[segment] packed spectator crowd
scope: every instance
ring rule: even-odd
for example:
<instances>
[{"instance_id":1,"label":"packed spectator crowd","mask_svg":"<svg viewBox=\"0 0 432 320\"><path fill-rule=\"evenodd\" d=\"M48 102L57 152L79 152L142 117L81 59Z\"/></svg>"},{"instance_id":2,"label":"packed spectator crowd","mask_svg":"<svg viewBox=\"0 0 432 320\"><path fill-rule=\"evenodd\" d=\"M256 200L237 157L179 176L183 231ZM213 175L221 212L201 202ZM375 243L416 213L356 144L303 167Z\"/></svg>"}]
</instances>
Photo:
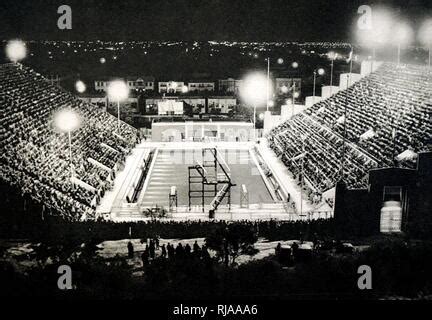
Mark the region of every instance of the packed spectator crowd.
<instances>
[{"instance_id":1,"label":"packed spectator crowd","mask_svg":"<svg viewBox=\"0 0 432 320\"><path fill-rule=\"evenodd\" d=\"M397 163L396 156L407 150L417 153L428 150L428 143L432 137L432 70L421 66L405 65L398 66L391 63L384 63L377 71L357 82L345 90L341 91L329 98L318 103L275 128L268 135L271 147L282 160L291 172L301 179L302 171L309 192L312 196L330 189L343 177L349 187L358 188L367 186L367 174L371 168L395 166L413 167L416 163L408 160ZM346 139L345 148L343 152L344 135Z\"/></svg>"},{"instance_id":2,"label":"packed spectator crowd","mask_svg":"<svg viewBox=\"0 0 432 320\"><path fill-rule=\"evenodd\" d=\"M51 83L41 75L26 67L18 64L0 64L0 107L2 111L2 117L0 121L1 152L0 157L0 178L12 184L18 186L24 194L29 194L34 199L63 214L65 218L76 219L94 216L96 207L105 191L111 187L117 170L121 167L131 150L139 140L137 130L121 121L119 132L117 128L117 119L91 104L85 103ZM55 113L64 109L73 110L81 120L80 127L71 133L72 149L72 159L69 155L68 134L60 131L54 124Z\"/></svg>"}]
</instances>

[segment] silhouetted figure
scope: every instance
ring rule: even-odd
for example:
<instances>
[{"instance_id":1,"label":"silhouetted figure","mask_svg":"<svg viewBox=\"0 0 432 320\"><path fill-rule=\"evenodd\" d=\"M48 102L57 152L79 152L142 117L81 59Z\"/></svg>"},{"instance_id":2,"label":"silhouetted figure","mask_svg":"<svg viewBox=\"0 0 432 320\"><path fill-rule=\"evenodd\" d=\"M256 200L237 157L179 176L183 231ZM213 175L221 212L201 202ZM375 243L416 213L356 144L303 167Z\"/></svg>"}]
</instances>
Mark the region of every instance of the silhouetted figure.
<instances>
[{"instance_id":1,"label":"silhouetted figure","mask_svg":"<svg viewBox=\"0 0 432 320\"><path fill-rule=\"evenodd\" d=\"M155 244L152 239L151 241L150 239L150 243L149 250L150 258L154 259L155 257Z\"/></svg>"},{"instance_id":2,"label":"silhouetted figure","mask_svg":"<svg viewBox=\"0 0 432 320\"><path fill-rule=\"evenodd\" d=\"M175 254L177 258L181 258L185 255L184 254L183 255L184 251L183 247L181 243L179 243L176 248L175 250Z\"/></svg>"},{"instance_id":3,"label":"silhouetted figure","mask_svg":"<svg viewBox=\"0 0 432 320\"><path fill-rule=\"evenodd\" d=\"M167 250L164 243L161 248L162 251L161 254L163 258L166 258L167 254Z\"/></svg>"},{"instance_id":4,"label":"silhouetted figure","mask_svg":"<svg viewBox=\"0 0 432 320\"><path fill-rule=\"evenodd\" d=\"M193 249L194 253L198 253L200 250L200 248L196 240L193 245Z\"/></svg>"},{"instance_id":5,"label":"silhouetted figure","mask_svg":"<svg viewBox=\"0 0 432 320\"><path fill-rule=\"evenodd\" d=\"M278 256L279 256L281 249L281 243L279 242L276 247L275 250L275 255Z\"/></svg>"},{"instance_id":6,"label":"silhouetted figure","mask_svg":"<svg viewBox=\"0 0 432 320\"><path fill-rule=\"evenodd\" d=\"M174 248L173 245L172 246L169 242L167 246L167 250L168 258L170 259L174 258L175 254Z\"/></svg>"},{"instance_id":7,"label":"silhouetted figure","mask_svg":"<svg viewBox=\"0 0 432 320\"><path fill-rule=\"evenodd\" d=\"M291 247L292 249L292 253L295 259L295 256L296 258L298 252L299 246L295 241Z\"/></svg>"},{"instance_id":8,"label":"silhouetted figure","mask_svg":"<svg viewBox=\"0 0 432 320\"><path fill-rule=\"evenodd\" d=\"M134 256L134 249L133 245L131 241L129 241L127 245L128 253L128 258L133 258Z\"/></svg>"},{"instance_id":9,"label":"silhouetted figure","mask_svg":"<svg viewBox=\"0 0 432 320\"><path fill-rule=\"evenodd\" d=\"M156 249L159 249L160 245L159 240L159 236L157 236L156 235L155 240Z\"/></svg>"},{"instance_id":10,"label":"silhouetted figure","mask_svg":"<svg viewBox=\"0 0 432 320\"><path fill-rule=\"evenodd\" d=\"M199 258L201 254L201 249L196 240L193 245L193 256Z\"/></svg>"},{"instance_id":11,"label":"silhouetted figure","mask_svg":"<svg viewBox=\"0 0 432 320\"><path fill-rule=\"evenodd\" d=\"M186 244L185 249L184 247L185 256L188 256L186 257L190 256L192 248L191 247L189 244Z\"/></svg>"},{"instance_id":12,"label":"silhouetted figure","mask_svg":"<svg viewBox=\"0 0 432 320\"><path fill-rule=\"evenodd\" d=\"M205 260L210 259L210 255L208 251L206 246L204 244L201 250L201 255L203 260Z\"/></svg>"},{"instance_id":13,"label":"silhouetted figure","mask_svg":"<svg viewBox=\"0 0 432 320\"><path fill-rule=\"evenodd\" d=\"M144 268L149 264L149 252L147 246L146 248L142 254L141 257L143 265L143 269Z\"/></svg>"}]
</instances>

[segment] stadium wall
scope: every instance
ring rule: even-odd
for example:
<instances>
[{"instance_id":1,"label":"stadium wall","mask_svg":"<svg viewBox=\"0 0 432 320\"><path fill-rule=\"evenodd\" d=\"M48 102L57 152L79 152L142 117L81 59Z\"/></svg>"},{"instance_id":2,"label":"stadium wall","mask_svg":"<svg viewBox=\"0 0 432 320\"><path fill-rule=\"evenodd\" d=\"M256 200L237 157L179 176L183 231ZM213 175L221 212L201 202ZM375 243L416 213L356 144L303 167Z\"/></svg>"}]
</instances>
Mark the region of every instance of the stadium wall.
<instances>
[{"instance_id":1,"label":"stadium wall","mask_svg":"<svg viewBox=\"0 0 432 320\"><path fill-rule=\"evenodd\" d=\"M249 141L253 136L253 124L246 122L198 122L188 121L186 122L157 122L152 124L152 141L160 142L191 141L202 141L206 139L218 141L229 141L233 142L238 141Z\"/></svg>"}]
</instances>

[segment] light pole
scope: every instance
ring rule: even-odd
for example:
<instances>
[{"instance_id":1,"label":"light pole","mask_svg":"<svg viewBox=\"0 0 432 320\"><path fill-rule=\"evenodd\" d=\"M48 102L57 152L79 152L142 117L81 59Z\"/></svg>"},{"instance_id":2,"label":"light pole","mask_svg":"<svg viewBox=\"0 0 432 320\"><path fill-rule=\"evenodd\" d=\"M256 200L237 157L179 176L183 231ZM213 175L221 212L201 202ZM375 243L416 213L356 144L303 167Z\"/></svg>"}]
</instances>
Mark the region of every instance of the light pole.
<instances>
[{"instance_id":1,"label":"light pole","mask_svg":"<svg viewBox=\"0 0 432 320\"><path fill-rule=\"evenodd\" d=\"M333 79L334 62L335 60L338 56L338 54L333 52L330 52L328 55L331 60L331 64L330 81L330 95L332 95Z\"/></svg>"},{"instance_id":2,"label":"light pole","mask_svg":"<svg viewBox=\"0 0 432 320\"><path fill-rule=\"evenodd\" d=\"M315 69L313 72L313 104L315 104L316 88L316 79L317 73L320 77L321 76L325 74L325 70L322 68L318 68L320 69Z\"/></svg>"},{"instance_id":3,"label":"light pole","mask_svg":"<svg viewBox=\"0 0 432 320\"><path fill-rule=\"evenodd\" d=\"M410 41L411 41L413 36L412 34L412 30L409 24L405 22L401 22L396 26L395 33L395 39L397 43L397 64L399 67L401 60L401 50L402 46L404 46L408 45Z\"/></svg>"},{"instance_id":4,"label":"light pole","mask_svg":"<svg viewBox=\"0 0 432 320\"><path fill-rule=\"evenodd\" d=\"M253 106L253 123L254 141L256 138L256 111L257 105L264 105L268 106L269 102L267 98L270 96L270 92L271 86L267 78L267 76L261 73L253 73L247 76L246 76L240 89L240 95L243 101L248 104Z\"/></svg>"},{"instance_id":5,"label":"light pole","mask_svg":"<svg viewBox=\"0 0 432 320\"><path fill-rule=\"evenodd\" d=\"M268 56L267 61L267 78L266 95L266 111L269 111L269 91L270 73L270 59Z\"/></svg>"},{"instance_id":6,"label":"light pole","mask_svg":"<svg viewBox=\"0 0 432 320\"><path fill-rule=\"evenodd\" d=\"M110 83L107 89L109 99L112 100L117 101L117 121L117 133L120 134L120 101L123 101L127 99L129 94L129 89L127 85L124 81L120 80L115 80L111 82Z\"/></svg>"},{"instance_id":7,"label":"light pole","mask_svg":"<svg viewBox=\"0 0 432 320\"><path fill-rule=\"evenodd\" d=\"M71 132L79 128L80 124L80 118L78 114L72 109L64 109L55 114L54 121L55 125L59 130L68 134L69 150L70 176L73 177L72 150L72 139Z\"/></svg>"}]
</instances>

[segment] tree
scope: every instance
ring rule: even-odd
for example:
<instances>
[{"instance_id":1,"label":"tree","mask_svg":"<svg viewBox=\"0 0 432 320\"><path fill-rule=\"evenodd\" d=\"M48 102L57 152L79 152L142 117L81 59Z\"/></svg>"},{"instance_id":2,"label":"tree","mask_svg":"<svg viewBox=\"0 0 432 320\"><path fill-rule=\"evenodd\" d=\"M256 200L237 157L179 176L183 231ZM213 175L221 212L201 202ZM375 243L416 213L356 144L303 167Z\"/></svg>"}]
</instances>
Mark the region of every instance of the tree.
<instances>
[{"instance_id":1,"label":"tree","mask_svg":"<svg viewBox=\"0 0 432 320\"><path fill-rule=\"evenodd\" d=\"M208 236L205 241L207 247L216 252L217 258L218 260L222 259L227 266L231 259L231 265L235 264L236 258L242 254L253 255L257 253L257 251L254 247L254 245L258 239L256 232L250 225L239 224L235 223L218 227L215 231Z\"/></svg>"}]
</instances>

